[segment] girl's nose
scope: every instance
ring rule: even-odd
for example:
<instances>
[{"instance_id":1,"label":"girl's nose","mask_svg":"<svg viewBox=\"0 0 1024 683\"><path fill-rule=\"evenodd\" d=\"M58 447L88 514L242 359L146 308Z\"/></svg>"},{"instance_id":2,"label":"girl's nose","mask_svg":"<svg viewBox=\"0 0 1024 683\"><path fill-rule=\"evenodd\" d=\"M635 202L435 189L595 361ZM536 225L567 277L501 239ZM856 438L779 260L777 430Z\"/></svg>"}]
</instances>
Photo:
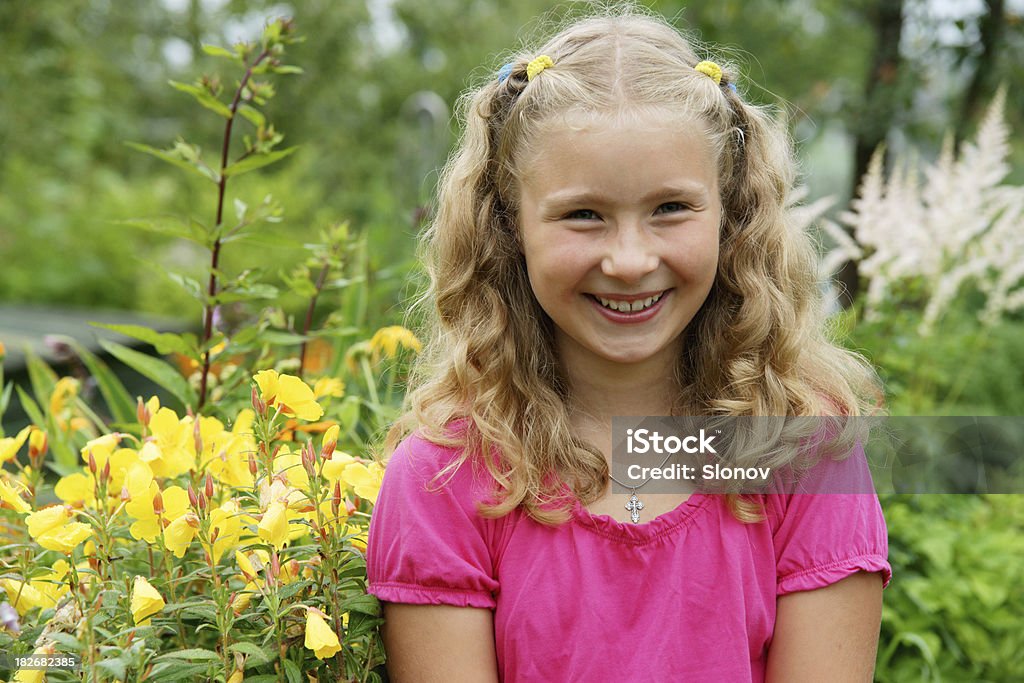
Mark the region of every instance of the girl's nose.
<instances>
[{"instance_id":1,"label":"girl's nose","mask_svg":"<svg viewBox=\"0 0 1024 683\"><path fill-rule=\"evenodd\" d=\"M616 278L622 281L632 283L637 282L658 268L659 258L648 241L642 230L622 230L617 239L609 240L607 251L601 263L602 272L607 276Z\"/></svg>"}]
</instances>

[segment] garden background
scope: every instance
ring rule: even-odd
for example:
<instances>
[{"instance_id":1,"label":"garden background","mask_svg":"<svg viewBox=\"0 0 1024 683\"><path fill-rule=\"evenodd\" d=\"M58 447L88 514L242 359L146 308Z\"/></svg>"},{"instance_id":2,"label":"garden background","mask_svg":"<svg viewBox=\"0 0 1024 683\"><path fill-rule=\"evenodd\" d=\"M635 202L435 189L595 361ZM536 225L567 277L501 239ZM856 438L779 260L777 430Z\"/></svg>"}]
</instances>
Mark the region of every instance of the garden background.
<instances>
[{"instance_id":1,"label":"garden background","mask_svg":"<svg viewBox=\"0 0 1024 683\"><path fill-rule=\"evenodd\" d=\"M417 235L432 215L432 183L458 133L450 115L458 93L500 67L501 55L548 20L585 10L583 3L411 0L265 2L261 0L10 0L0 5L0 339L5 355L0 393L3 519L0 581L9 603L0 609L0 653L76 652L93 680L305 680L304 676L371 680L381 672L375 601L363 592L362 539L380 478L373 448L401 401L403 373L417 346L404 311L424 280L412 257ZM801 156L805 193L801 215L822 234L824 273L837 275L832 318L837 337L875 362L886 384L889 411L898 415L1021 415L1024 407L1024 145L1017 133L1024 125L1024 2L937 0L644 2L723 50L711 56L739 64L743 97L783 107ZM953 680L1009 681L1024 678L1024 497L1005 495L885 495L895 582L887 589L876 679L882 681ZM88 526L90 541L45 536L75 523ZM58 520L32 517L58 501L70 505ZM234 121L229 164L220 164L226 122ZM238 83L265 50L266 54L242 89ZM3 660L0 679L14 677L15 666Z\"/></svg>"}]
</instances>

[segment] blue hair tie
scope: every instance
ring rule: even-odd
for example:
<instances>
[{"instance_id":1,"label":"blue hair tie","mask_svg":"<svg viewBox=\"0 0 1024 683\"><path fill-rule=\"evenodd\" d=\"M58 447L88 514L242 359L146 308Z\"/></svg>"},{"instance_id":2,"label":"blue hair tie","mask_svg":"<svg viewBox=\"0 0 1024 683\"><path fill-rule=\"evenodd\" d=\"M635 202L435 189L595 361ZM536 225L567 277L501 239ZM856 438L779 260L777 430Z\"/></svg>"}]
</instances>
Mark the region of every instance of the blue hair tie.
<instances>
[{"instance_id":1,"label":"blue hair tie","mask_svg":"<svg viewBox=\"0 0 1024 683\"><path fill-rule=\"evenodd\" d=\"M510 62L502 66L498 72L498 79L499 83L503 83L511 74L513 69L513 63Z\"/></svg>"},{"instance_id":2,"label":"blue hair tie","mask_svg":"<svg viewBox=\"0 0 1024 683\"><path fill-rule=\"evenodd\" d=\"M736 93L737 92L737 88L735 84L736 83L729 82L728 84L727 82L727 86L732 92Z\"/></svg>"}]
</instances>

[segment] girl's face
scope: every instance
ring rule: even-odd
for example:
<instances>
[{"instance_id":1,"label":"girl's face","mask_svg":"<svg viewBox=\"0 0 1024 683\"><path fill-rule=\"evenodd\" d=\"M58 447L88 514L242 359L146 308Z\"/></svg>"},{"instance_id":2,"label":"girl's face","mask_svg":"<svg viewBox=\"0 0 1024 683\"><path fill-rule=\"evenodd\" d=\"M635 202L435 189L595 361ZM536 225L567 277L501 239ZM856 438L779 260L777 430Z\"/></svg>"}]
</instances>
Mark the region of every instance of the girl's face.
<instances>
[{"instance_id":1,"label":"girl's face","mask_svg":"<svg viewBox=\"0 0 1024 683\"><path fill-rule=\"evenodd\" d=\"M703 124L666 122L662 117L643 116L589 119L582 126L552 125L531 142L531 148L538 151L522 165L519 223L524 254L533 293L556 327L556 347L562 362L579 367L597 368L602 364L663 364L666 372L676 363L681 351L681 334L706 300L715 278L718 263L721 214L717 169Z\"/></svg>"}]
</instances>

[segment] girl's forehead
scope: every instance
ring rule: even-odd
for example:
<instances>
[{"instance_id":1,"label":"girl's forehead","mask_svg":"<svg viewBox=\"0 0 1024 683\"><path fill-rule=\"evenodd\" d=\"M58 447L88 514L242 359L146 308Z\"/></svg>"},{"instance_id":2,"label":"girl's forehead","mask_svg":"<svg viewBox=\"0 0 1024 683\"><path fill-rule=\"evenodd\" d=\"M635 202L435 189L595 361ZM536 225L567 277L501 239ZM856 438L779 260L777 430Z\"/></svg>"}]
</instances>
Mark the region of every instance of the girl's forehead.
<instances>
[{"instance_id":1,"label":"girl's forehead","mask_svg":"<svg viewBox=\"0 0 1024 683\"><path fill-rule=\"evenodd\" d=\"M564 153L566 148L581 145L601 145L620 138L641 138L649 140L661 137L668 141L682 136L704 148L714 158L714 153L709 126L691 112L663 107L630 107L612 110L592 111L575 108L551 115L534 126L532 131L523 136L516 162L520 177L538 162L555 154Z\"/></svg>"}]
</instances>

